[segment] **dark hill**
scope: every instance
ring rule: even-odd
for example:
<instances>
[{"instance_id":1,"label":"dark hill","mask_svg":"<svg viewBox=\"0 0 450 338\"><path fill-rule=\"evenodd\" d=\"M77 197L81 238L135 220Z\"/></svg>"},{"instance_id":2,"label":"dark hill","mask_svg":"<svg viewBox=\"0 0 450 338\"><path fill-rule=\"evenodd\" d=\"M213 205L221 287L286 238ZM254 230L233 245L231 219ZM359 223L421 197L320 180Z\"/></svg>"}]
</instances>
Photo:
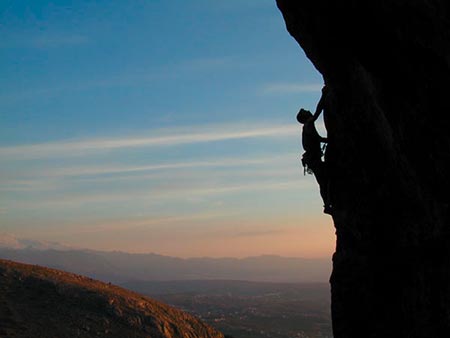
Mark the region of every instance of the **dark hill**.
<instances>
[{"instance_id":1,"label":"dark hill","mask_svg":"<svg viewBox=\"0 0 450 338\"><path fill-rule=\"evenodd\" d=\"M329 141L324 159L330 183L328 186L338 244L333 259L333 272L331 277L333 330L335 338L386 337L430 338L449 337L450 331L450 119L450 0L276 0L282 12L289 32L298 42L324 79L330 93L325 106L324 117Z\"/></svg>"},{"instance_id":2,"label":"dark hill","mask_svg":"<svg viewBox=\"0 0 450 338\"><path fill-rule=\"evenodd\" d=\"M113 285L104 283L85 277L52 269L0 260L0 337L17 338L59 338L88 337L135 338L143 337L150 338L224 338L222 334L190 315L138 294Z\"/></svg>"}]
</instances>

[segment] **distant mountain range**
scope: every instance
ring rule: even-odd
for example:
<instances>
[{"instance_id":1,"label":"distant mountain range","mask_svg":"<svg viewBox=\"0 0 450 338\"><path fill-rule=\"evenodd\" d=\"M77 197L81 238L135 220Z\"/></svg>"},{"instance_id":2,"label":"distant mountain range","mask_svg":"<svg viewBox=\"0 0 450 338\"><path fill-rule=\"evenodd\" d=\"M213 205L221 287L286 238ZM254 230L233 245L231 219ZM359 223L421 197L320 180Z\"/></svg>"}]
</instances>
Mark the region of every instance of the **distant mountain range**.
<instances>
[{"instance_id":1,"label":"distant mountain range","mask_svg":"<svg viewBox=\"0 0 450 338\"><path fill-rule=\"evenodd\" d=\"M160 255L151 253L145 254L135 254L120 252L108 252L77 249L73 249L54 243L42 242L9 238L9 240L0 240L0 258L12 260L30 264L35 264L84 275L107 282L120 283L132 281L200 280L208 280L213 279L281 282L328 282L331 271L331 263L329 259L317 259L289 258L270 255L238 259L234 258L191 258L185 259Z\"/></svg>"}]
</instances>

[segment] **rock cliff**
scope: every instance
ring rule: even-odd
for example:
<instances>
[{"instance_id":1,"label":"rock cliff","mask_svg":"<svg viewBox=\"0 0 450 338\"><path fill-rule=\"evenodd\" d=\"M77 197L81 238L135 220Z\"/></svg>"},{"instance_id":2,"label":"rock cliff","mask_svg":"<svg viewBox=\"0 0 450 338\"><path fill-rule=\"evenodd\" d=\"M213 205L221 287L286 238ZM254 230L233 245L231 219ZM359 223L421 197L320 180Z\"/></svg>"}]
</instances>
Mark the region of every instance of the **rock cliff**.
<instances>
[{"instance_id":1,"label":"rock cliff","mask_svg":"<svg viewBox=\"0 0 450 338\"><path fill-rule=\"evenodd\" d=\"M324 114L329 140L325 161L330 179L330 189L337 240L331 279L334 338L373 337L448 337L450 330L450 226L449 222L450 122L450 2L446 0L314 0L276 0L289 32L298 42L324 79L331 92Z\"/></svg>"},{"instance_id":2,"label":"rock cliff","mask_svg":"<svg viewBox=\"0 0 450 338\"><path fill-rule=\"evenodd\" d=\"M68 338L79 337L88 338L92 337L131 338L225 338L222 334L194 317L156 301L113 285L104 283L85 277L52 269L0 260L0 337L15 338Z\"/></svg>"}]
</instances>

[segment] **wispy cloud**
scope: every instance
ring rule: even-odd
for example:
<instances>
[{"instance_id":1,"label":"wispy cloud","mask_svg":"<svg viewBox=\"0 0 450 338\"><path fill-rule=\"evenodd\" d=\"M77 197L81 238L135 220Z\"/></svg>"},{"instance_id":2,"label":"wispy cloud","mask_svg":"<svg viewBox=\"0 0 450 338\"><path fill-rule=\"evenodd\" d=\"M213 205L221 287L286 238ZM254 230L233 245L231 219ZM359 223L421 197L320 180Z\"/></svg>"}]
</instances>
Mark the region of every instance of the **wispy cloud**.
<instances>
[{"instance_id":1,"label":"wispy cloud","mask_svg":"<svg viewBox=\"0 0 450 338\"><path fill-rule=\"evenodd\" d=\"M273 83L265 85L262 89L263 93L270 94L282 94L301 93L320 92L323 86L322 84L314 84L316 83L310 84L288 83Z\"/></svg>"},{"instance_id":2,"label":"wispy cloud","mask_svg":"<svg viewBox=\"0 0 450 338\"><path fill-rule=\"evenodd\" d=\"M164 170L192 168L213 167L230 167L239 166L258 165L279 159L279 157L263 157L265 158L245 159L228 158L222 159L213 159L206 161L193 161L157 164L138 166L115 166L111 165L99 166L87 166L75 167L61 168L53 170L47 170L42 173L43 175L52 177L69 176L83 176L104 175L128 173L132 173Z\"/></svg>"},{"instance_id":3,"label":"wispy cloud","mask_svg":"<svg viewBox=\"0 0 450 338\"><path fill-rule=\"evenodd\" d=\"M104 184L112 185L126 184L133 181L150 182L167 182L176 177L178 181L191 182L207 182L210 177L215 183L219 180L223 181L238 180L242 181L257 180L263 182L277 177L284 179L298 177L299 171L295 164L298 159L297 153L287 153L274 156L257 156L250 158L209 158L204 160L158 163L138 166L114 164L70 166L56 168L52 166L37 170L33 169L19 173L13 178L4 177L0 176L0 191L7 192L21 192L25 193L44 192L57 192L66 189L72 189L85 183L91 182L98 187Z\"/></svg>"},{"instance_id":4,"label":"wispy cloud","mask_svg":"<svg viewBox=\"0 0 450 338\"><path fill-rule=\"evenodd\" d=\"M205 212L200 214L196 213L186 215L159 217L146 217L132 218L124 220L111 219L107 220L102 220L98 222L91 222L88 224L83 226L77 225L77 229L74 229L76 233L94 233L108 231L121 231L119 230L128 231L138 228L161 227L167 227L168 225L181 224L179 223L185 224L191 221L210 220L226 216L229 214L214 212Z\"/></svg>"},{"instance_id":5,"label":"wispy cloud","mask_svg":"<svg viewBox=\"0 0 450 338\"><path fill-rule=\"evenodd\" d=\"M193 197L208 197L225 195L230 194L238 194L242 192L265 192L297 190L314 188L314 184L310 181L295 179L288 179L290 180L245 183L235 184L220 184L200 186L165 186L153 189L145 188L138 190L122 191L95 193L70 193L58 194L54 196L26 201L16 201L10 200L7 206L12 209L20 208L22 210L30 209L57 208L71 209L89 205L90 206L110 204L113 205L119 203L133 201L134 204L141 203L148 204L149 208L151 203L160 203L169 200L187 200Z\"/></svg>"},{"instance_id":6,"label":"wispy cloud","mask_svg":"<svg viewBox=\"0 0 450 338\"><path fill-rule=\"evenodd\" d=\"M49 191L59 189L63 186L61 183L54 180L30 179L23 179L21 180L0 180L0 191L5 192L33 192L40 191L38 192Z\"/></svg>"},{"instance_id":7,"label":"wispy cloud","mask_svg":"<svg viewBox=\"0 0 450 338\"><path fill-rule=\"evenodd\" d=\"M234 126L222 126L218 125L194 129L192 131L182 130L178 131L174 130L170 130L165 132L157 131L153 131L154 136L146 137L125 137L97 139L89 139L74 141L66 141L36 144L0 147L0 155L2 158L11 157L18 159L55 157L84 155L84 154L128 148L151 147L163 147L189 144L252 138L273 137L283 137L298 133L298 128L294 125L280 125L253 127L246 128Z\"/></svg>"}]
</instances>

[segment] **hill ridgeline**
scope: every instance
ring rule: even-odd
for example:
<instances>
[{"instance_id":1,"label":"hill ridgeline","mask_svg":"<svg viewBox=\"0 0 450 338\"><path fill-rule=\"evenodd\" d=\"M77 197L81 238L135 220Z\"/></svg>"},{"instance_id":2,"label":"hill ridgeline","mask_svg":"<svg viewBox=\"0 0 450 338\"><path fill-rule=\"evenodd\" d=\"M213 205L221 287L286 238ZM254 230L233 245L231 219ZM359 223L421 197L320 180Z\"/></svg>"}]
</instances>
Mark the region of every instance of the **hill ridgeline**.
<instances>
[{"instance_id":1,"label":"hill ridgeline","mask_svg":"<svg viewBox=\"0 0 450 338\"><path fill-rule=\"evenodd\" d=\"M37 266L16 263L11 261L0 260L0 337L17 338L69 338L78 337L89 338L93 337L130 338L225 338L222 334L193 316L149 298L113 285L101 282L82 276Z\"/></svg>"}]
</instances>

